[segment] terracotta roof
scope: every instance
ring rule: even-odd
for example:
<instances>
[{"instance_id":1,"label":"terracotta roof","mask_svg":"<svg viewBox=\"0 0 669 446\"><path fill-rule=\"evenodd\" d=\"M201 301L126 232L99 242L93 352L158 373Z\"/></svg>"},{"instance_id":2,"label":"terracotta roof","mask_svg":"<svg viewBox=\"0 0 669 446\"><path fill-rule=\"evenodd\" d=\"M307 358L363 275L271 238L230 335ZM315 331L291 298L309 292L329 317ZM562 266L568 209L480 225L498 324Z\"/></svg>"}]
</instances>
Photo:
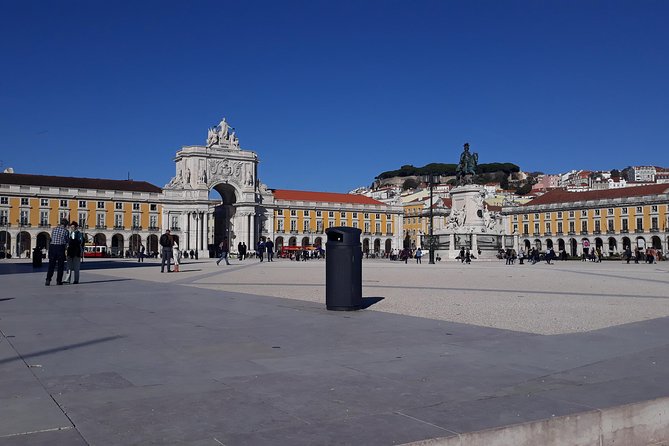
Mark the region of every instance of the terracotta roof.
<instances>
[{"instance_id":1,"label":"terracotta roof","mask_svg":"<svg viewBox=\"0 0 669 446\"><path fill-rule=\"evenodd\" d=\"M10 173L0 173L0 184L6 184L36 186L67 188L110 190L139 192L162 193L161 188L147 182L141 181L100 179L73 177L66 177Z\"/></svg>"},{"instance_id":2,"label":"terracotta roof","mask_svg":"<svg viewBox=\"0 0 669 446\"><path fill-rule=\"evenodd\" d=\"M339 193L286 190L274 189L273 192L275 199L293 201L327 202L340 203L366 204L373 205L381 205L385 206L385 204L372 198L363 195Z\"/></svg>"},{"instance_id":3,"label":"terracotta roof","mask_svg":"<svg viewBox=\"0 0 669 446\"><path fill-rule=\"evenodd\" d=\"M570 192L564 189L554 189L524 204L523 206L530 206L557 203L565 203L581 201L588 201L610 199L662 194L669 192L669 184L652 184L648 185L620 188L577 192Z\"/></svg>"}]
</instances>

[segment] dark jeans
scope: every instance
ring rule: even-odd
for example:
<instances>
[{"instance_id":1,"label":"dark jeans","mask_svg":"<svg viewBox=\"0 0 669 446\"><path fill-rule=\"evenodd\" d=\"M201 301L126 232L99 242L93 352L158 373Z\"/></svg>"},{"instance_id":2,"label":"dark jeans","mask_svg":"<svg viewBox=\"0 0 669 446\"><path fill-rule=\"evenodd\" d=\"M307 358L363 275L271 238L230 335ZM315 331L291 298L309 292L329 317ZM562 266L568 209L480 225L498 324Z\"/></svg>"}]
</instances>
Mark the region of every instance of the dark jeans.
<instances>
[{"instance_id":1,"label":"dark jeans","mask_svg":"<svg viewBox=\"0 0 669 446\"><path fill-rule=\"evenodd\" d=\"M161 271L162 272L164 272L164 267L166 263L167 265L167 271L170 272L170 261L172 258L172 251L173 251L171 247L163 247L162 250Z\"/></svg>"},{"instance_id":2,"label":"dark jeans","mask_svg":"<svg viewBox=\"0 0 669 446\"><path fill-rule=\"evenodd\" d=\"M53 276L54 272L57 266L57 283L62 283L64 268L65 261L66 259L65 255L66 245L59 245L49 244L49 265L46 280L50 282Z\"/></svg>"}]
</instances>

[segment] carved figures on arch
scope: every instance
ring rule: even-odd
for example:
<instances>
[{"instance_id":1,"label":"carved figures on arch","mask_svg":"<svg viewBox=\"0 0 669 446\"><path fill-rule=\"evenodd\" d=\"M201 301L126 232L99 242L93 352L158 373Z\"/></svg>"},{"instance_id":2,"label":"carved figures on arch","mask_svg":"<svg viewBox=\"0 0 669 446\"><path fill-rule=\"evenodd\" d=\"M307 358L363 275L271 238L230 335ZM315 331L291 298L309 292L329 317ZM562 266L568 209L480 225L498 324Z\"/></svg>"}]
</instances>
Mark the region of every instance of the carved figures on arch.
<instances>
[{"instance_id":1,"label":"carved figures on arch","mask_svg":"<svg viewBox=\"0 0 669 446\"><path fill-rule=\"evenodd\" d=\"M208 148L215 146L220 146L224 142L230 142L234 146L238 147L239 145L238 140L234 132L230 134L231 127L230 127L225 118L223 118L219 124L215 127L208 129L208 133L207 137L206 146Z\"/></svg>"},{"instance_id":2,"label":"carved figures on arch","mask_svg":"<svg viewBox=\"0 0 669 446\"><path fill-rule=\"evenodd\" d=\"M210 180L219 179L235 180L241 185L243 168L243 163L239 162L232 162L226 159L224 160L209 160L209 164Z\"/></svg>"}]
</instances>

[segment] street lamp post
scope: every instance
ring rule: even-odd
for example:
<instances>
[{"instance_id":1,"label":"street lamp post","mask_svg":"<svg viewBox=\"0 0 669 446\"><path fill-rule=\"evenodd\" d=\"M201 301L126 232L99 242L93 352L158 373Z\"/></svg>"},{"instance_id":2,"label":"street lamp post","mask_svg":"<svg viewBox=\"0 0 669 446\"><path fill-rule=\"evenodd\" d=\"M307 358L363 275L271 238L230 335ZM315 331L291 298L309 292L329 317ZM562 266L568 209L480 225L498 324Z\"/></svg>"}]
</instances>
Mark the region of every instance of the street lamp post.
<instances>
[{"instance_id":1,"label":"street lamp post","mask_svg":"<svg viewBox=\"0 0 669 446\"><path fill-rule=\"evenodd\" d=\"M17 250L16 248L17 254L17 258L21 259L21 235L23 223L20 219L17 219L17 223L19 231L17 235Z\"/></svg>"},{"instance_id":2,"label":"street lamp post","mask_svg":"<svg viewBox=\"0 0 669 446\"><path fill-rule=\"evenodd\" d=\"M0 222L0 224L4 223L6 230L4 236L4 247L5 257L6 259L9 254L11 257L10 244L10 239L9 235L10 221L8 217L3 221L5 222Z\"/></svg>"},{"instance_id":3,"label":"street lamp post","mask_svg":"<svg viewBox=\"0 0 669 446\"><path fill-rule=\"evenodd\" d=\"M440 176L431 173L426 176L426 180L429 186L430 190L430 196L429 219L429 234L428 238L429 250L429 264L435 264L435 257L434 253L435 249L434 237L433 224L434 220L433 203L433 188L435 184L439 184Z\"/></svg>"}]
</instances>

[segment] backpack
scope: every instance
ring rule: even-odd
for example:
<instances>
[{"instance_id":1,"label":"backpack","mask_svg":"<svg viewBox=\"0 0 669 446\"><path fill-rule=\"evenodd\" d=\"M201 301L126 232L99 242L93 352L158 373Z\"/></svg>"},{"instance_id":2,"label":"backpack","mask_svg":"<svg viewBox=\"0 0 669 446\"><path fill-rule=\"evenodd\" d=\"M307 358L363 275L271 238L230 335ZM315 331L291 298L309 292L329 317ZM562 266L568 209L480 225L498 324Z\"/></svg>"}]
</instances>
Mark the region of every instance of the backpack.
<instances>
[{"instance_id":1,"label":"backpack","mask_svg":"<svg viewBox=\"0 0 669 446\"><path fill-rule=\"evenodd\" d=\"M161 246L166 247L170 247L169 238L170 237L166 234L162 234L164 235L161 235L160 240L159 242Z\"/></svg>"}]
</instances>

